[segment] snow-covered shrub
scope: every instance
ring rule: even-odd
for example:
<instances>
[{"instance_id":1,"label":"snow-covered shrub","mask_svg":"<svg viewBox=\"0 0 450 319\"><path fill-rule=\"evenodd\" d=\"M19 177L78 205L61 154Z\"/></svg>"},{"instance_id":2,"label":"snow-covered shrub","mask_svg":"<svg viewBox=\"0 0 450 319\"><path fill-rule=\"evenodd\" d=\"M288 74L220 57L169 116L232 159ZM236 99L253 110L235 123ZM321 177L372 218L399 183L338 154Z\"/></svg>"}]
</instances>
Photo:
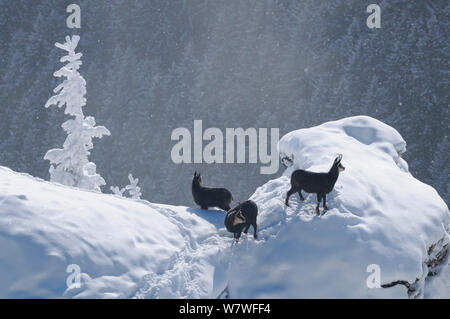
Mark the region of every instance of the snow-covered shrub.
<instances>
[{"instance_id":1,"label":"snow-covered shrub","mask_svg":"<svg viewBox=\"0 0 450 319\"><path fill-rule=\"evenodd\" d=\"M116 186L114 187L110 187L111 191L116 195L118 195L124 197L125 192L129 191L128 192L129 196L128 197L135 199L140 199L142 195L141 191L140 193L141 188L137 185L139 181L139 179L138 178L134 179L131 173L130 175L129 173L128 178L130 182L131 183L124 188L120 188Z\"/></svg>"},{"instance_id":2,"label":"snow-covered shrub","mask_svg":"<svg viewBox=\"0 0 450 319\"><path fill-rule=\"evenodd\" d=\"M124 194L126 190L125 188L120 188L117 186L112 187L114 186L110 187L110 188L113 193L114 194L119 196L124 197Z\"/></svg>"},{"instance_id":3,"label":"snow-covered shrub","mask_svg":"<svg viewBox=\"0 0 450 319\"><path fill-rule=\"evenodd\" d=\"M139 180L138 178L134 179L131 173L130 175L129 173L128 177L130 184L126 186L126 190L127 190L131 198L136 199L140 199L141 195L142 195L140 191L141 190L139 186L137 186Z\"/></svg>"},{"instance_id":4,"label":"snow-covered shrub","mask_svg":"<svg viewBox=\"0 0 450 319\"><path fill-rule=\"evenodd\" d=\"M68 53L60 59L60 62L68 62L62 68L54 73L54 77L65 77L64 81L54 89L55 95L50 98L45 105L46 108L54 104L60 108L65 106L64 113L74 117L62 124L62 128L68 133L62 149L52 149L47 152L44 158L50 161L51 165L49 170L51 181L71 186L100 191L100 186L105 185L105 181L100 175L96 173L96 165L87 159L93 146L92 140L94 137L100 138L104 135L110 135L109 130L102 126L96 126L95 119L91 116L85 117L82 109L86 104L86 82L78 71L82 63L81 61L82 53L76 53L75 50L81 37L75 35L71 37L67 36L65 44L57 43L54 45Z\"/></svg>"}]
</instances>

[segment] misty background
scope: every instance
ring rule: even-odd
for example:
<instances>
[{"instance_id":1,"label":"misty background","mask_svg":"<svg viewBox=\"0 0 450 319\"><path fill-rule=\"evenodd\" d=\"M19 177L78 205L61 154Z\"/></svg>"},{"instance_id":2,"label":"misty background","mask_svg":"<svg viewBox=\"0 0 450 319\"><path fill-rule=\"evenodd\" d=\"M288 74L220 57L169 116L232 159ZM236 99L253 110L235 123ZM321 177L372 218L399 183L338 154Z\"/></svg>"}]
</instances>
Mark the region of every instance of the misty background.
<instances>
[{"instance_id":1,"label":"misty background","mask_svg":"<svg viewBox=\"0 0 450 319\"><path fill-rule=\"evenodd\" d=\"M201 171L205 185L231 189L235 202L245 200L263 183L280 175L260 175L260 164L173 164L170 155L172 147L171 131L180 126L193 130L194 120L203 120L203 128L272 127L280 128L280 137L290 131L349 116L362 114L374 117L396 128L407 142L406 159L414 176L436 188L448 204L450 198L449 137L449 23L450 1L421 1L400 0L382 1L341 0L337 1L297 0L183 0L130 0L62 1L0 0L0 165L48 179L49 162L42 159L48 149L61 147L66 135L60 126L67 118L61 109L43 107L60 80L53 77L63 52L53 46L55 42L63 42L66 35L77 34L82 37L77 50L83 54L80 72L87 82L87 103L84 114L95 116L97 124L107 126L112 135L96 141L90 158L108 184L102 190L109 193L109 186L128 185L128 172L140 179L143 197L149 201L193 206L190 186L194 170ZM66 6L75 2L81 6L81 30L66 28ZM368 29L366 7L372 3L380 4L382 12L381 29Z\"/></svg>"}]
</instances>

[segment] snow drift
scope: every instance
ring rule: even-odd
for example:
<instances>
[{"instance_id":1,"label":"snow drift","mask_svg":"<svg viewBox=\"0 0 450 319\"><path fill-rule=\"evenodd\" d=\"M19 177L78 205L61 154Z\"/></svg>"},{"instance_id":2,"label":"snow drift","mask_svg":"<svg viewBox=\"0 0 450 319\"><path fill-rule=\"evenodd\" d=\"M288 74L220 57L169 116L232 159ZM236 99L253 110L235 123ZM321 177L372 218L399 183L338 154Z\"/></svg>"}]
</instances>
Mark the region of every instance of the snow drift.
<instances>
[{"instance_id":1,"label":"snow drift","mask_svg":"<svg viewBox=\"0 0 450 319\"><path fill-rule=\"evenodd\" d=\"M346 298L377 297L423 297L425 280L438 260L442 261L448 249L449 210L446 205L433 188L420 182L409 173L407 164L400 156L406 149L406 143L395 129L372 118L357 116L306 129L297 130L286 135L279 141L279 152L285 163L292 163L281 178L271 181L258 189L252 197L260 207L259 221L262 241L252 242L244 249L239 249L238 261L232 265L246 281L235 280L231 277L229 288L232 297L279 297L294 298L301 297ZM297 195L291 197L291 209L284 206L283 201L290 185L288 176L296 169L305 169L318 172L329 170L337 153L343 154L342 164L347 168L339 177L334 189L327 197L329 210L319 217L314 214L315 194L309 195L304 203L300 201ZM380 284L388 289L368 289L367 279L375 267L380 270ZM450 286L446 295L450 297Z\"/></svg>"},{"instance_id":2,"label":"snow drift","mask_svg":"<svg viewBox=\"0 0 450 319\"><path fill-rule=\"evenodd\" d=\"M449 216L448 208L433 188L418 181L409 173L407 164L401 157L407 146L396 130L374 119L360 116L327 123L320 126L291 132L279 141L280 156L290 165L282 176L258 188L252 197L259 207L259 240L244 235L237 245L223 227L224 212L157 204L63 186L38 179L0 167L0 297L189 298L214 298L221 294L232 298L371 297L450 297L447 260ZM314 215L315 195L308 195L306 202L300 202L297 195L291 197L289 209L283 203L288 189L290 173L297 168L319 171L328 171L337 152L343 154L342 162L346 169L339 178L334 189L327 197L328 211L318 216ZM369 265L380 267L380 284L387 288L368 289ZM77 265L81 272L81 287L68 286L68 265Z\"/></svg>"}]
</instances>

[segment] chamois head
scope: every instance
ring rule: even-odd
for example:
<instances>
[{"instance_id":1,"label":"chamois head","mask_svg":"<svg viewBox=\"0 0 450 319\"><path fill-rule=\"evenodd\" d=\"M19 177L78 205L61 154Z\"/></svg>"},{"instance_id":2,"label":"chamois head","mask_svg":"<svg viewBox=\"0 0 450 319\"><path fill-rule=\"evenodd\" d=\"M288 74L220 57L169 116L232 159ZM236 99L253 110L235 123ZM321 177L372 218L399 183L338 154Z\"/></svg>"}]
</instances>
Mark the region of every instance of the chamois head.
<instances>
[{"instance_id":1,"label":"chamois head","mask_svg":"<svg viewBox=\"0 0 450 319\"><path fill-rule=\"evenodd\" d=\"M243 215L241 210L239 206L239 209L236 213L235 213L233 222L233 226L235 226L239 224L242 224L246 222L246 219L244 215Z\"/></svg>"},{"instance_id":2,"label":"chamois head","mask_svg":"<svg viewBox=\"0 0 450 319\"><path fill-rule=\"evenodd\" d=\"M339 174L340 173L345 170L345 168L341 163L342 158L343 156L342 154L338 154L338 155L334 161L333 166L336 166L338 170Z\"/></svg>"},{"instance_id":3,"label":"chamois head","mask_svg":"<svg viewBox=\"0 0 450 319\"><path fill-rule=\"evenodd\" d=\"M194 173L194 179L193 177L194 181L196 181L200 186L202 183L202 178L199 172L198 174L196 170Z\"/></svg>"}]
</instances>

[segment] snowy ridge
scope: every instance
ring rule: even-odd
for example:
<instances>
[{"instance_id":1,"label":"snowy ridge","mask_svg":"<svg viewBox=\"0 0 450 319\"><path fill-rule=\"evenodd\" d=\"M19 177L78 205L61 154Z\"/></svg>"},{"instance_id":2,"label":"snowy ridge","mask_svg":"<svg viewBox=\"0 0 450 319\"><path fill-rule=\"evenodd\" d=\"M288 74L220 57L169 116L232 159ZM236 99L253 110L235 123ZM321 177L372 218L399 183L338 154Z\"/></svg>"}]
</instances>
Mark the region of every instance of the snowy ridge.
<instances>
[{"instance_id":1,"label":"snowy ridge","mask_svg":"<svg viewBox=\"0 0 450 319\"><path fill-rule=\"evenodd\" d=\"M376 120L366 117L353 117L289 133L280 140L279 149L281 157L290 157L292 164L283 175L259 187L251 197L259 206L259 239L255 240L252 235L244 236L237 245L223 227L224 212L150 203L144 200L130 199L73 188L41 180L0 166L0 282L0 297L131 298L217 298L224 290L230 298L308 298L312 297L347 298L368 298L450 297L450 273L448 265L449 209L433 188L418 181L408 172L407 163L400 157L407 145L396 130ZM339 178L334 189L327 197L329 210L316 217L314 210L316 199L314 194L307 195L304 203L296 195L291 197L289 209L285 207L284 202L292 169L301 168L316 171L327 171L337 153L343 154L342 162L346 169ZM390 288L368 289L367 284L367 266L373 264L380 266L381 285ZM77 264L82 272L80 288L67 287L67 265Z\"/></svg>"}]
</instances>

